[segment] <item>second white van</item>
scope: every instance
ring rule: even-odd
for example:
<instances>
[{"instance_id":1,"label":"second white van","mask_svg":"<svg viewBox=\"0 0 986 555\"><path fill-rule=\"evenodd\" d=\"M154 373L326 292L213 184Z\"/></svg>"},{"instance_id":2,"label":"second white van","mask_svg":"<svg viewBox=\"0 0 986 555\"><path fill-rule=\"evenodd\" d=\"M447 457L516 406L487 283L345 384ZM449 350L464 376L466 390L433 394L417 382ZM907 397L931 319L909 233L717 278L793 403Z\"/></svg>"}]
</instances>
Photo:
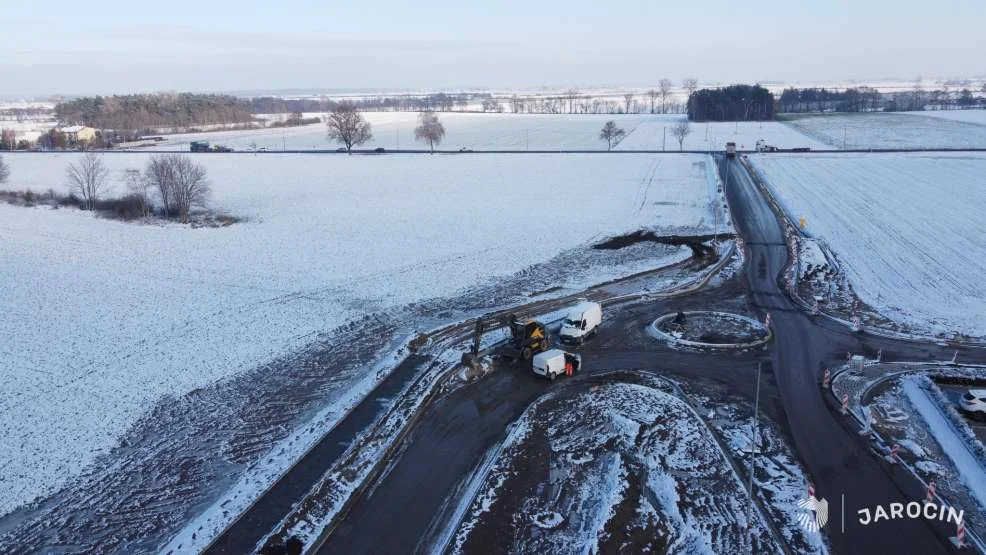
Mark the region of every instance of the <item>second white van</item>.
<instances>
[{"instance_id":1,"label":"second white van","mask_svg":"<svg viewBox=\"0 0 986 555\"><path fill-rule=\"evenodd\" d=\"M562 341L568 343L581 343L596 333L601 322L602 310L600 303L586 301L572 308L562 324L559 334Z\"/></svg>"}]
</instances>

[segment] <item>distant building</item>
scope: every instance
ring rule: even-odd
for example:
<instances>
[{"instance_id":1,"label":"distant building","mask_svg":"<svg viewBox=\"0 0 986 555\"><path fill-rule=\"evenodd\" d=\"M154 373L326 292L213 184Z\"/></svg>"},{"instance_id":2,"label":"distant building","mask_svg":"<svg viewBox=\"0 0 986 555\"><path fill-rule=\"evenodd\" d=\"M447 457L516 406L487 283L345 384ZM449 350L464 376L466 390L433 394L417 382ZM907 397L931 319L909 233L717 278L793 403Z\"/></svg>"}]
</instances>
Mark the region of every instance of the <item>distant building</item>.
<instances>
[{"instance_id":1,"label":"distant building","mask_svg":"<svg viewBox=\"0 0 986 555\"><path fill-rule=\"evenodd\" d=\"M65 140L68 145L76 145L82 143L88 143L94 140L96 136L96 131L94 128L78 125L75 126L63 127L56 130L64 135Z\"/></svg>"}]
</instances>

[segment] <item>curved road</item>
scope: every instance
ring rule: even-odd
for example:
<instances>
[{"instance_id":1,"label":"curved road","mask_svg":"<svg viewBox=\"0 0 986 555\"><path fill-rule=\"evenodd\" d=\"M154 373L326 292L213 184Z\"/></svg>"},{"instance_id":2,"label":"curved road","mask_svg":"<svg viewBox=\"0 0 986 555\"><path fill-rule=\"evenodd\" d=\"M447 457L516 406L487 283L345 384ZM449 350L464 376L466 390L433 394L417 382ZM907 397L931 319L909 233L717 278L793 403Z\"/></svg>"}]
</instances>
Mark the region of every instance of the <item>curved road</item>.
<instances>
[{"instance_id":1,"label":"curved road","mask_svg":"<svg viewBox=\"0 0 986 555\"><path fill-rule=\"evenodd\" d=\"M826 531L833 551L840 553L954 553L949 538L955 526L922 520L894 520L863 526L855 519L859 508L923 499L925 489L910 474L875 457L848 419L828 405L819 386L823 369L843 362L847 351L872 355L882 348L885 360L944 360L952 354L937 346L854 334L832 322L802 313L789 297L779 281L789 256L781 223L744 168L736 161L726 161L721 169L728 174L726 192L734 222L747 247L746 284L736 278L713 290L700 291L685 298L634 304L612 312L598 338L581 348L587 369L586 376L608 370L632 369L680 376L696 383L709 379L753 396L757 353L741 354L677 353L662 348L643 333L644 325L659 314L680 309L716 306L742 299L756 311L772 313L775 341L767 361L761 409L788 432L794 449L816 485L816 494L829 500L830 518ZM465 482L486 453L502 440L510 423L549 386L521 369L500 366L493 373L438 400L427 411L390 467L325 537L320 538L319 553L381 553L429 551L451 518ZM964 360L984 360L982 351L962 351Z\"/></svg>"},{"instance_id":2,"label":"curved road","mask_svg":"<svg viewBox=\"0 0 986 555\"><path fill-rule=\"evenodd\" d=\"M862 526L857 519L858 509L923 499L924 488L905 471L885 463L869 453L867 444L848 423L848 419L830 409L823 398L819 384L826 365L843 361L846 351L873 353L882 347L885 357L911 360L948 358L941 348L855 335L822 319L815 319L799 311L779 282L788 258L782 224L739 161L726 161L723 168L728 175L726 192L737 230L747 242L749 260L747 276L753 304L758 310L771 312L775 338L772 360L780 396L798 456L815 481L816 494L829 500L830 516L827 533L834 551L841 553L953 553L954 548L947 538L955 533L954 526L922 520L893 520ZM982 358L980 353L972 353L971 357ZM845 495L845 512L841 507Z\"/></svg>"},{"instance_id":3,"label":"curved road","mask_svg":"<svg viewBox=\"0 0 986 555\"><path fill-rule=\"evenodd\" d=\"M726 181L726 195L738 233L744 238L747 250L746 272L717 286L684 297L628 304L611 311L598 337L581 348L587 371L575 381L607 370L637 370L681 376L698 389L706 379L726 386L735 393L752 399L758 361L767 356L760 409L786 431L793 447L816 487L816 494L829 500L830 517L826 532L835 553L952 553L953 525L922 520L891 520L863 527L856 519L857 509L923 499L925 488L906 471L876 458L848 420L827 402L819 385L824 368L843 362L847 351L872 356L881 348L885 360L945 360L953 353L938 346L855 334L831 321L800 312L779 281L789 257L782 224L743 166L736 161L724 161L720 168ZM451 521L467 480L487 452L501 442L510 423L551 386L522 369L498 365L497 370L436 400L424 412L386 469L317 542L319 553L396 553L429 551ZM712 307L772 313L775 340L769 353L683 353L666 349L645 335L645 324L664 312ZM984 361L983 350L962 350L963 361Z\"/></svg>"}]
</instances>

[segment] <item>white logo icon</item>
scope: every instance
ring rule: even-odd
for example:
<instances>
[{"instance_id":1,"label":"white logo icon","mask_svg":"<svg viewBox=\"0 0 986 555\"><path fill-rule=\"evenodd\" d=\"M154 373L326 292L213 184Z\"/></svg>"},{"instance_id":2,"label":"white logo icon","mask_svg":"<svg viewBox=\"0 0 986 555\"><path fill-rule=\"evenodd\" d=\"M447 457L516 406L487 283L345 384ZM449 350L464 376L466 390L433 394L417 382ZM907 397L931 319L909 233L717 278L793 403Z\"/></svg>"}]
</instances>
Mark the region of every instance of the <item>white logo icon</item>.
<instances>
[{"instance_id":1,"label":"white logo icon","mask_svg":"<svg viewBox=\"0 0 986 555\"><path fill-rule=\"evenodd\" d=\"M800 525L806 530L810 532L817 532L824 527L828 519L828 502L825 498L816 499L812 490L807 497L799 502L799 506L803 511L798 518Z\"/></svg>"}]
</instances>

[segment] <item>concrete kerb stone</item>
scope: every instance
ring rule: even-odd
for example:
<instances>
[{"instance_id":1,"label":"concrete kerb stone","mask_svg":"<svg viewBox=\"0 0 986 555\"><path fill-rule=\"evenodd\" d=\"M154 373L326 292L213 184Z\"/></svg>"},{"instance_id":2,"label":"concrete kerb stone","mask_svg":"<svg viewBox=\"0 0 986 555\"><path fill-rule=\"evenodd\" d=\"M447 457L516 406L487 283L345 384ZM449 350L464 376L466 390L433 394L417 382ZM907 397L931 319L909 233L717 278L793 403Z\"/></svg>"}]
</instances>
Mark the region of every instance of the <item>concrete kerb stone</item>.
<instances>
[{"instance_id":1,"label":"concrete kerb stone","mask_svg":"<svg viewBox=\"0 0 986 555\"><path fill-rule=\"evenodd\" d=\"M713 315L746 321L758 330L767 332L763 337L755 341L740 343L710 343L687 340L675 337L662 331L659 325L675 317L677 313L668 313L657 318L648 326L648 330L653 336L666 342L670 345L676 345L710 349L733 350L751 349L765 345L773 338L772 331L757 320L751 317L731 313L714 311L685 311L684 315L689 316Z\"/></svg>"}]
</instances>

